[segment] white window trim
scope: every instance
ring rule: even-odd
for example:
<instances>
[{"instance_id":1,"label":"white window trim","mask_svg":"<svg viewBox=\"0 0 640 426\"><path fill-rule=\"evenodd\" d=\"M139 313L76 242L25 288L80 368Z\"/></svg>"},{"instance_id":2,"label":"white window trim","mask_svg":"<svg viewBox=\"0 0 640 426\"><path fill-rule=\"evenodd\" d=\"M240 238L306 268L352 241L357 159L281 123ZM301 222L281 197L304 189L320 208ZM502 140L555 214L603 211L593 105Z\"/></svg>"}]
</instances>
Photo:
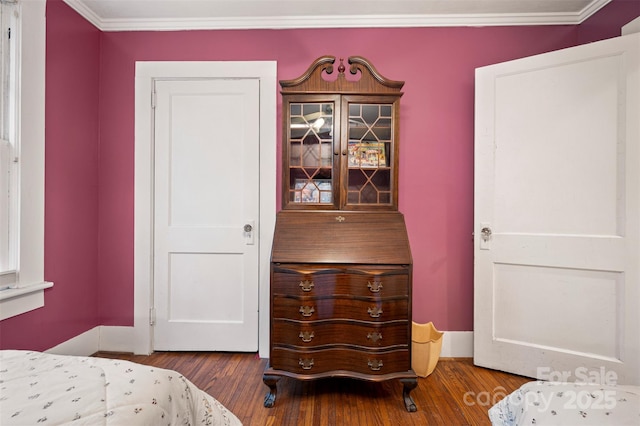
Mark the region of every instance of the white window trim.
<instances>
[{"instance_id":1,"label":"white window trim","mask_svg":"<svg viewBox=\"0 0 640 426\"><path fill-rule=\"evenodd\" d=\"M20 26L18 44L18 109L19 113L17 129L18 137L20 169L18 273L16 288L0 291L0 320L8 318L44 306L44 289L52 287L53 283L44 281L44 202L45 102L46 0L41 0L20 1Z\"/></svg>"}]
</instances>

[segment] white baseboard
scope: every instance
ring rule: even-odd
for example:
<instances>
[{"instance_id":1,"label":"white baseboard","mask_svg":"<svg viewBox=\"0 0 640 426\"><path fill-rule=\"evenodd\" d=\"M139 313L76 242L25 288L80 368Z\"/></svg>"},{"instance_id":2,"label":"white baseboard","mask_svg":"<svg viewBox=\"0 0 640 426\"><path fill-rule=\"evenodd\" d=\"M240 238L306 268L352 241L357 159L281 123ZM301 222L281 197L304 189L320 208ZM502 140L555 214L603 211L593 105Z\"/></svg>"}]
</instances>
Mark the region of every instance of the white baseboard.
<instances>
[{"instance_id":1,"label":"white baseboard","mask_svg":"<svg viewBox=\"0 0 640 426\"><path fill-rule=\"evenodd\" d=\"M473 357L473 331L444 331L443 343L440 357L467 358Z\"/></svg>"},{"instance_id":2,"label":"white baseboard","mask_svg":"<svg viewBox=\"0 0 640 426\"><path fill-rule=\"evenodd\" d=\"M137 344L134 327L114 326L98 326L81 334L46 351L47 353L88 356L100 351L115 352L136 353ZM473 357L473 331L445 331L441 353L440 357L466 358Z\"/></svg>"},{"instance_id":3,"label":"white baseboard","mask_svg":"<svg viewBox=\"0 0 640 426\"><path fill-rule=\"evenodd\" d=\"M99 350L100 332L100 327L95 327L58 345L45 351L44 352L61 355L67 355L88 356L94 354Z\"/></svg>"},{"instance_id":4,"label":"white baseboard","mask_svg":"<svg viewBox=\"0 0 640 426\"><path fill-rule=\"evenodd\" d=\"M133 352L135 347L134 340L134 331L133 327L110 326L97 326L56 346L44 352L62 355L66 355L89 356L99 351L116 352L124 352L128 353Z\"/></svg>"},{"instance_id":5,"label":"white baseboard","mask_svg":"<svg viewBox=\"0 0 640 426\"><path fill-rule=\"evenodd\" d=\"M116 326L100 326L100 351L113 352L138 353L136 350L135 337L135 332L134 327Z\"/></svg>"}]
</instances>

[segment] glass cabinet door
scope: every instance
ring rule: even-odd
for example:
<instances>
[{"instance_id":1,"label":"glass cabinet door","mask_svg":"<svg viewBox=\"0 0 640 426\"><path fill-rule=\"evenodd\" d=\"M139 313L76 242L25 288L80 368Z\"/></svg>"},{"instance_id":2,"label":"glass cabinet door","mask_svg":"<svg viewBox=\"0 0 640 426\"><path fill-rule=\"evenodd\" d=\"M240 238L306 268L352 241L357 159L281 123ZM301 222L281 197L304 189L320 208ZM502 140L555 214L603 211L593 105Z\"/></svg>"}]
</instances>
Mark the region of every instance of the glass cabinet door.
<instances>
[{"instance_id":1,"label":"glass cabinet door","mask_svg":"<svg viewBox=\"0 0 640 426\"><path fill-rule=\"evenodd\" d=\"M347 102L348 115L346 127L347 149L348 153L346 181L346 206L388 206L394 203L394 178L393 168L395 152L393 117L394 103L369 103Z\"/></svg>"},{"instance_id":2,"label":"glass cabinet door","mask_svg":"<svg viewBox=\"0 0 640 426\"><path fill-rule=\"evenodd\" d=\"M301 102L291 101L288 105L288 126L285 130L288 134L287 158L288 162L288 205L293 206L298 205L302 206L317 205L324 206L333 205L336 197L334 193L334 181L337 177L334 175L335 101Z\"/></svg>"},{"instance_id":3,"label":"glass cabinet door","mask_svg":"<svg viewBox=\"0 0 640 426\"><path fill-rule=\"evenodd\" d=\"M303 74L292 80L281 80L283 126L282 169L282 209L310 210L398 211L398 194L399 112L404 82L384 78L364 57L354 56L347 59L349 76L343 59L337 64L334 56L324 56L315 60Z\"/></svg>"}]
</instances>

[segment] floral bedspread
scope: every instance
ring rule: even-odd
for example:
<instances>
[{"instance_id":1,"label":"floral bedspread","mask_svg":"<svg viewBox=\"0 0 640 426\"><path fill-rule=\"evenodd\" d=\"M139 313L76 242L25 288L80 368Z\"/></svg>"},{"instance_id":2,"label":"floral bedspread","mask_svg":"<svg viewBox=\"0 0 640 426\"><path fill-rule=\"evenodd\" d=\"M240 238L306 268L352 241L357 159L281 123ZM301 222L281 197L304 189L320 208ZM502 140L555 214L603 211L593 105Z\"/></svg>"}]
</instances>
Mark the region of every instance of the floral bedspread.
<instances>
[{"instance_id":1,"label":"floral bedspread","mask_svg":"<svg viewBox=\"0 0 640 426\"><path fill-rule=\"evenodd\" d=\"M0 426L17 425L60 424L87 425L241 425L237 417L215 399L195 386L178 372L119 360L97 358L54 355L30 351L0 350Z\"/></svg>"},{"instance_id":2,"label":"floral bedspread","mask_svg":"<svg viewBox=\"0 0 640 426\"><path fill-rule=\"evenodd\" d=\"M640 387L634 386L625 386L605 385L593 383L573 383L534 381L525 384L489 409L489 416L493 426L538 425L594 425L598 426L613 425L618 426L629 425L640 426Z\"/></svg>"}]
</instances>

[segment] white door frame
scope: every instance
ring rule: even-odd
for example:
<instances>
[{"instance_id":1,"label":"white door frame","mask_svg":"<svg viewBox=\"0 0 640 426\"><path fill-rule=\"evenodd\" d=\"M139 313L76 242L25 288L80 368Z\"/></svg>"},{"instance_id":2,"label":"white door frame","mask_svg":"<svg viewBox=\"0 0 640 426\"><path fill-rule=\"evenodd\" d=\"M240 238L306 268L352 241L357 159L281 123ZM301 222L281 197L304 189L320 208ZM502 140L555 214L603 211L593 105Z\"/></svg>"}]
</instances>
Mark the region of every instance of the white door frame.
<instances>
[{"instance_id":1,"label":"white door frame","mask_svg":"<svg viewBox=\"0 0 640 426\"><path fill-rule=\"evenodd\" d=\"M260 168L259 211L260 216L259 241L259 356L269 357L269 265L276 211L276 119L277 63L272 61L197 62L147 61L136 62L135 77L135 118L134 259L134 325L130 343L135 354L150 354L153 350L151 316L153 301L153 189L154 126L151 95L154 79L219 78L255 78L260 80Z\"/></svg>"}]
</instances>

